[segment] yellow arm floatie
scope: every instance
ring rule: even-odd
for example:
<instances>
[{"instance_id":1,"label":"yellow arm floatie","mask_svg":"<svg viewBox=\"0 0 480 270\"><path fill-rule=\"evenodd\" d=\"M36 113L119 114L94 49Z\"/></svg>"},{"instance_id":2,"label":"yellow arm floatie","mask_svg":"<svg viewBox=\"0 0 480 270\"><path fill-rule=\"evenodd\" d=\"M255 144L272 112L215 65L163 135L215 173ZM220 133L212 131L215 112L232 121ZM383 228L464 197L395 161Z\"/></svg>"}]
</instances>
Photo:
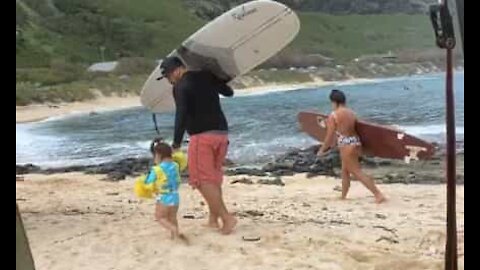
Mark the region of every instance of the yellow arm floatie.
<instances>
[{"instance_id":1,"label":"yellow arm floatie","mask_svg":"<svg viewBox=\"0 0 480 270\"><path fill-rule=\"evenodd\" d=\"M159 166L154 166L153 169L155 173L156 177L155 181L151 183L146 183L147 177L147 175L143 175L138 178L135 182L134 187L134 192L137 197L141 198L152 199L159 192L161 188L165 183L167 178L162 170Z\"/></svg>"},{"instance_id":2,"label":"yellow arm floatie","mask_svg":"<svg viewBox=\"0 0 480 270\"><path fill-rule=\"evenodd\" d=\"M179 168L180 172L184 171L187 167L188 162L187 161L187 156L181 151L177 151L173 153L172 156L173 161L177 163L179 166Z\"/></svg>"}]
</instances>

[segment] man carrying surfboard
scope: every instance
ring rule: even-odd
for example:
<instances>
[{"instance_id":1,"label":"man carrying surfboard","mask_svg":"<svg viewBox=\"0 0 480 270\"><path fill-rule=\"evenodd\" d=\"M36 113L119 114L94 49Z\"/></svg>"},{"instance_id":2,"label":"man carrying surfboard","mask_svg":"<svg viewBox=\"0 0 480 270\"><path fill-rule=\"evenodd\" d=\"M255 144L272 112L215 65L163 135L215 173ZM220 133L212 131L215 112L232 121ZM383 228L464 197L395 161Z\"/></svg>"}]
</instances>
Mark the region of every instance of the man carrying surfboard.
<instances>
[{"instance_id":1,"label":"man carrying surfboard","mask_svg":"<svg viewBox=\"0 0 480 270\"><path fill-rule=\"evenodd\" d=\"M160 66L162 75L173 85L173 94L176 106L175 125L173 148L179 150L185 131L190 135L190 140L188 150L189 183L193 188L198 189L208 204L210 212L208 226L215 228L220 228L218 220L222 220L221 234L231 234L237 222L236 218L228 212L223 199L222 192L223 172L222 167L227 153L228 143L228 125L220 104L219 94L229 97L233 96L234 92L229 86L207 71L189 71L178 57L173 56L165 58Z\"/></svg>"},{"instance_id":2,"label":"man carrying surfboard","mask_svg":"<svg viewBox=\"0 0 480 270\"><path fill-rule=\"evenodd\" d=\"M355 128L357 120L355 113L346 106L346 96L341 90L331 90L330 99L332 103L333 111L328 118L327 123L327 133L324 143L317 154L321 156L326 153L329 149L335 145L335 136L337 140L336 144L339 149L342 162L342 199L346 199L350 186L351 175L358 179L362 184L374 194L376 203L382 203L386 201L385 197L375 184L373 179L362 171L359 160L361 153L361 142Z\"/></svg>"}]
</instances>

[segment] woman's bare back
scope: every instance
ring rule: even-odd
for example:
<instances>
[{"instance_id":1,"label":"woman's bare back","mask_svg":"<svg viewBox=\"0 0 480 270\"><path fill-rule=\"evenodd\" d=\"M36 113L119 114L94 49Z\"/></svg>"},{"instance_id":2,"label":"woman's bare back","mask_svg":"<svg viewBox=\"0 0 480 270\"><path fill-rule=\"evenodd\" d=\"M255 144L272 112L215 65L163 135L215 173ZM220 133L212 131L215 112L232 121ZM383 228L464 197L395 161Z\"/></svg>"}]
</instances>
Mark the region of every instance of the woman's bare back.
<instances>
[{"instance_id":1,"label":"woman's bare back","mask_svg":"<svg viewBox=\"0 0 480 270\"><path fill-rule=\"evenodd\" d=\"M351 110L347 108L340 108L336 110L335 110L334 114L336 126L336 131L342 135L345 136L358 136L355 127L357 119L355 113Z\"/></svg>"}]
</instances>

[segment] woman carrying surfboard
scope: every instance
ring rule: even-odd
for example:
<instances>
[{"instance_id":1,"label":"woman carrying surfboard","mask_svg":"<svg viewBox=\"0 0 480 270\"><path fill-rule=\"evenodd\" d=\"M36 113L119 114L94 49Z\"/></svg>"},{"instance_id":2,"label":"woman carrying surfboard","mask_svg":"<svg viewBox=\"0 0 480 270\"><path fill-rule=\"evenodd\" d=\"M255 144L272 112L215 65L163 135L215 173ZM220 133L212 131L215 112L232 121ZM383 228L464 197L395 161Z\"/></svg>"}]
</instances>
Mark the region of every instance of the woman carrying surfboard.
<instances>
[{"instance_id":1,"label":"woman carrying surfboard","mask_svg":"<svg viewBox=\"0 0 480 270\"><path fill-rule=\"evenodd\" d=\"M207 71L189 71L178 57L167 57L160 66L162 73L173 86L173 94L176 106L175 127L173 149L179 149L186 130L190 136L190 141L188 149L188 159L189 183L193 188L198 189L208 204L210 213L208 226L219 229L218 219L222 220L221 234L231 234L237 222L236 218L228 212L224 202L222 193L223 171L223 164L226 157L228 145L228 124L220 104L219 94L229 97L235 93L229 86Z\"/></svg>"},{"instance_id":2,"label":"woman carrying surfboard","mask_svg":"<svg viewBox=\"0 0 480 270\"><path fill-rule=\"evenodd\" d=\"M318 153L319 157L323 155L332 147L336 144L339 148L342 164L342 199L346 199L350 187L351 175L360 181L366 188L372 192L377 203L382 203L386 201L385 197L375 184L372 178L364 173L361 169L359 159L361 155L361 140L355 129L357 119L355 113L346 106L346 96L341 90L331 90L330 99L332 103L333 111L328 118L327 123L327 134L324 143ZM336 143L334 139L336 136Z\"/></svg>"}]
</instances>

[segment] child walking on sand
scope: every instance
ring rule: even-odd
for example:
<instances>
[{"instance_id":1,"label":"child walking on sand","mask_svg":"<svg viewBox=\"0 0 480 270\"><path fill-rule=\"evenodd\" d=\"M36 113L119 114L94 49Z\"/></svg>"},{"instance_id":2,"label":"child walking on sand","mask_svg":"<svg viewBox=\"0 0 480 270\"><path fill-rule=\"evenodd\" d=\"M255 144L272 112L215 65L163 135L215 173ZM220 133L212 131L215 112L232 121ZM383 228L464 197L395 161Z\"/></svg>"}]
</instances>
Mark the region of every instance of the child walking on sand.
<instances>
[{"instance_id":1,"label":"child walking on sand","mask_svg":"<svg viewBox=\"0 0 480 270\"><path fill-rule=\"evenodd\" d=\"M180 183L180 170L186 168L186 159L182 152L173 153L172 148L167 144L162 141L159 137L153 141L150 149L154 158L154 165L151 169L148 175L137 180L135 191L138 196L150 198L155 197L156 204L155 209L155 217L162 227L168 230L171 234L171 238L186 241L185 236L179 232L179 228L177 218L177 214L180 200L178 191Z\"/></svg>"}]
</instances>

